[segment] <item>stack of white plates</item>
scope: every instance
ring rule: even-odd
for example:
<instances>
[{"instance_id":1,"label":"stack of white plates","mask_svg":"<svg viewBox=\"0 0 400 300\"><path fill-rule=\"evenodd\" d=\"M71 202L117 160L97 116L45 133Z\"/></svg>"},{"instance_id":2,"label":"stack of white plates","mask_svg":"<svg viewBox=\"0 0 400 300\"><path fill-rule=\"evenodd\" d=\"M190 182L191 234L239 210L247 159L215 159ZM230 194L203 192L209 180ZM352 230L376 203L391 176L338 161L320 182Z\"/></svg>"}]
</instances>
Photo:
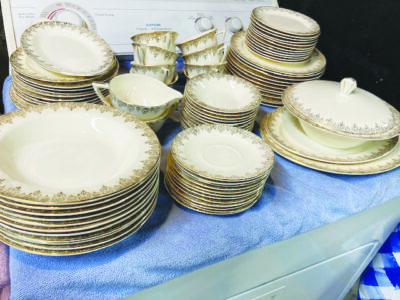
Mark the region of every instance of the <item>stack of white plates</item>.
<instances>
[{"instance_id":1,"label":"stack of white plates","mask_svg":"<svg viewBox=\"0 0 400 300\"><path fill-rule=\"evenodd\" d=\"M260 89L262 97L262 104L270 106L277 106L282 105L281 97L284 90L289 86L296 83L317 79L321 77L325 69L326 64L326 60L322 53L315 48L310 57L307 61L299 63L284 63L271 60L257 54L250 50L246 42L247 32L238 32L232 36L231 43L227 59L227 70L232 74L242 78L254 84Z\"/></svg>"},{"instance_id":2,"label":"stack of white plates","mask_svg":"<svg viewBox=\"0 0 400 300\"><path fill-rule=\"evenodd\" d=\"M240 78L234 76L216 73L210 73L197 76L191 79L187 84L185 88L185 94L182 106L182 111L181 124L184 129L203 124L221 123L238 127L251 131L253 127L261 99L260 93L255 86Z\"/></svg>"},{"instance_id":3,"label":"stack of white plates","mask_svg":"<svg viewBox=\"0 0 400 300\"><path fill-rule=\"evenodd\" d=\"M215 124L199 126L185 130L176 136L172 143L166 170L165 181L166 186L171 195L178 203L196 211L208 214L224 215L237 213L246 210L256 203L260 196L274 163L274 155L270 147L257 136L245 130L227 125Z\"/></svg>"},{"instance_id":4,"label":"stack of white plates","mask_svg":"<svg viewBox=\"0 0 400 300\"><path fill-rule=\"evenodd\" d=\"M252 11L250 27L248 29L247 44L252 51L264 57L275 61L288 62L299 62L308 60L316 45L320 34L320 28L317 22L310 18L302 14L286 9L274 7L258 7Z\"/></svg>"},{"instance_id":5,"label":"stack of white plates","mask_svg":"<svg viewBox=\"0 0 400 300\"><path fill-rule=\"evenodd\" d=\"M158 191L160 152L160 145L153 131L143 122L131 115L105 106L89 104L60 104L36 106L3 116L0 125L0 240L14 247L33 253L49 255L71 255L93 251L113 244L125 238L140 228L150 216L155 207Z\"/></svg>"},{"instance_id":6,"label":"stack of white plates","mask_svg":"<svg viewBox=\"0 0 400 300\"><path fill-rule=\"evenodd\" d=\"M39 104L71 102L101 103L92 87L92 81L108 81L118 73L119 64L113 53L105 41L96 34L84 28L70 24L57 22L44 22L33 25L24 32L21 37L21 44L22 48L18 48L10 57L10 63L12 67L13 82L10 91L10 97L17 107L24 108Z\"/></svg>"}]
</instances>

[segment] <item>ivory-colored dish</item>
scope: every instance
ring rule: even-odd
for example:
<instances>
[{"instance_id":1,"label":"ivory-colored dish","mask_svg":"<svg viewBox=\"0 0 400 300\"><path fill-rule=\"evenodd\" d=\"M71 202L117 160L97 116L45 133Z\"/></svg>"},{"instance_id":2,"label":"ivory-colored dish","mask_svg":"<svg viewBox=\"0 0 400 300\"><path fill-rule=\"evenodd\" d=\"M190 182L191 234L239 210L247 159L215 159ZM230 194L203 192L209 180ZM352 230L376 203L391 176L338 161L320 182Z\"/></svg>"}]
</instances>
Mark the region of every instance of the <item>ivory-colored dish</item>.
<instances>
[{"instance_id":1,"label":"ivory-colored dish","mask_svg":"<svg viewBox=\"0 0 400 300\"><path fill-rule=\"evenodd\" d=\"M209 74L203 74L192 78L187 84L185 88L185 93L199 104L207 108L221 112L229 113L248 112L258 108L261 100L261 96L259 91L255 86L244 80L231 75L216 73L211 73Z\"/></svg>"},{"instance_id":2,"label":"ivory-colored dish","mask_svg":"<svg viewBox=\"0 0 400 300\"><path fill-rule=\"evenodd\" d=\"M267 28L274 31L278 32L283 35L294 36L306 37L311 36L318 36L320 32L320 28L317 22L309 17L297 12L290 10L282 8L276 7L272 7L263 6L255 8L252 12L252 16L256 18L262 24Z\"/></svg>"},{"instance_id":3,"label":"ivory-colored dish","mask_svg":"<svg viewBox=\"0 0 400 300\"><path fill-rule=\"evenodd\" d=\"M224 34L224 31L217 32L217 28L214 28L191 37L177 44L177 46L181 51L183 55L188 55L192 53L200 51L210 47L216 46L218 43L217 35Z\"/></svg>"},{"instance_id":4,"label":"ivory-colored dish","mask_svg":"<svg viewBox=\"0 0 400 300\"><path fill-rule=\"evenodd\" d=\"M226 71L225 67L227 63L221 63L223 64L209 65L197 65L185 64L184 72L185 76L189 78L190 79L194 77L202 74L215 73L225 73Z\"/></svg>"},{"instance_id":5,"label":"ivory-colored dish","mask_svg":"<svg viewBox=\"0 0 400 300\"><path fill-rule=\"evenodd\" d=\"M282 100L286 108L294 115L302 121L301 123L304 130L309 136L322 143L331 147L346 148L354 147L368 140L377 140L388 139L400 135L400 113L384 101L376 96L358 87L355 80L351 78L346 78L339 82L317 80L296 84L286 89L283 94Z\"/></svg>"},{"instance_id":6,"label":"ivory-colored dish","mask_svg":"<svg viewBox=\"0 0 400 300\"><path fill-rule=\"evenodd\" d=\"M17 111L2 117L0 124L1 145L0 155L6 155L8 159L3 159L0 165L0 194L10 198L18 198L43 202L52 202L57 203L74 202L90 198L98 197L118 191L134 184L147 174L151 170L158 159L160 152L160 146L157 137L146 124L131 115L111 108L90 104L75 104L40 105L23 111ZM8 163L11 157L15 160L13 164Z\"/></svg>"},{"instance_id":7,"label":"ivory-colored dish","mask_svg":"<svg viewBox=\"0 0 400 300\"><path fill-rule=\"evenodd\" d=\"M130 71L130 73L135 74L139 74L147 76L158 79L159 80L168 85L169 84L173 81L176 71L175 73L176 62L175 64L167 65L154 65L150 66L146 65L142 65L138 64L133 61L131 63L132 67Z\"/></svg>"},{"instance_id":8,"label":"ivory-colored dish","mask_svg":"<svg viewBox=\"0 0 400 300\"><path fill-rule=\"evenodd\" d=\"M264 174L271 168L274 162L273 152L262 140L252 133L231 126L219 124L214 124L195 127L179 133L172 143L171 148L171 152L174 157L179 163L183 164L188 168L196 171L205 176L210 176L213 178L231 180L235 179L244 180Z\"/></svg>"},{"instance_id":9,"label":"ivory-colored dish","mask_svg":"<svg viewBox=\"0 0 400 300\"><path fill-rule=\"evenodd\" d=\"M101 94L100 89L108 89L110 92L111 101L114 107L132 114L145 121L153 120L159 118L168 111L170 107L177 103L181 99L183 95L177 91L169 87L160 81L156 79L147 76L134 74L124 74L114 77L109 83L93 83L93 86L100 99L105 103L107 103L105 97Z\"/></svg>"},{"instance_id":10,"label":"ivory-colored dish","mask_svg":"<svg viewBox=\"0 0 400 300\"><path fill-rule=\"evenodd\" d=\"M113 62L114 54L106 42L94 32L80 26L67 23L55 22L42 22L33 25L24 31L21 37L21 45L25 53L37 63L44 68L50 71L66 75L77 76L95 76L105 73L111 66Z\"/></svg>"},{"instance_id":11,"label":"ivory-colored dish","mask_svg":"<svg viewBox=\"0 0 400 300\"><path fill-rule=\"evenodd\" d=\"M154 32L149 32L137 34L131 37L131 39L134 43L141 44L149 46L153 46L157 47L173 52L175 52L176 43L176 39L178 35L178 33L177 32L169 31L152 31Z\"/></svg>"},{"instance_id":12,"label":"ivory-colored dish","mask_svg":"<svg viewBox=\"0 0 400 300\"><path fill-rule=\"evenodd\" d=\"M281 147L295 154L311 159L331 163L350 164L363 163L376 160L390 153L394 148L398 141L398 137L386 140L370 141L366 141L362 144L356 147L341 149L329 147L322 144L316 141L310 137L303 131L298 119L292 115L284 108L280 108L268 114L262 124L260 131L268 133Z\"/></svg>"},{"instance_id":13,"label":"ivory-colored dish","mask_svg":"<svg viewBox=\"0 0 400 300\"><path fill-rule=\"evenodd\" d=\"M155 119L153 119L145 122L149 125L149 127L153 129L154 132L158 132L162 127L167 119L171 117L174 112L175 112L178 105L178 103L176 103L170 107L163 115ZM105 98L105 102L102 103L104 104L113 107L110 96L108 96Z\"/></svg>"},{"instance_id":14,"label":"ivory-colored dish","mask_svg":"<svg viewBox=\"0 0 400 300\"><path fill-rule=\"evenodd\" d=\"M183 56L185 63L192 65L212 65L224 63L226 58L227 52L227 45L221 44L219 45L213 46L193 53L186 55Z\"/></svg>"},{"instance_id":15,"label":"ivory-colored dish","mask_svg":"<svg viewBox=\"0 0 400 300\"><path fill-rule=\"evenodd\" d=\"M324 172L347 175L366 175L377 174L389 171L400 166L400 143L398 142L393 150L389 154L384 156L381 158L369 162L353 164L344 164L323 162L307 158L293 153L282 147L267 133L262 136L268 144L273 148L276 153L293 162L306 167Z\"/></svg>"},{"instance_id":16,"label":"ivory-colored dish","mask_svg":"<svg viewBox=\"0 0 400 300\"><path fill-rule=\"evenodd\" d=\"M143 45L144 44L133 43L134 62L138 64L151 66L156 65L172 65L176 63L176 60L179 54L172 51L169 51L159 47Z\"/></svg>"}]
</instances>

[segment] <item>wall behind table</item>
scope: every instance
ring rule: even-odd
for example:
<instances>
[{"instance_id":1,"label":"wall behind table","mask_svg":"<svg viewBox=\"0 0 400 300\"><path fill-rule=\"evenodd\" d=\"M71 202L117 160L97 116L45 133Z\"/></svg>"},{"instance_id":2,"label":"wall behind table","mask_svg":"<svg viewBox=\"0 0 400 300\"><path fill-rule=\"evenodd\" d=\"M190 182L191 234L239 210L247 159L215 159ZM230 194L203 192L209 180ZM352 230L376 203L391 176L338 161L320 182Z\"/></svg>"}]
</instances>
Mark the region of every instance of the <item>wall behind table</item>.
<instances>
[{"instance_id":1,"label":"wall behind table","mask_svg":"<svg viewBox=\"0 0 400 300\"><path fill-rule=\"evenodd\" d=\"M9 74L8 59L7 49L6 45L6 41L4 31L3 20L1 12L1 7L0 9L0 86L2 87L4 80L8 75ZM4 111L3 105L3 101L0 101L0 113L1 115ZM0 99L2 100L2 95L1 93Z\"/></svg>"},{"instance_id":2,"label":"wall behind table","mask_svg":"<svg viewBox=\"0 0 400 300\"><path fill-rule=\"evenodd\" d=\"M396 0L337 0L333 1L323 0L279 0L279 6L301 12L315 19L320 25L322 34L317 46L327 58L327 69L323 77L325 79L339 81L344 77L352 77L356 79L359 86L375 94L393 105L400 110L400 1Z\"/></svg>"}]
</instances>

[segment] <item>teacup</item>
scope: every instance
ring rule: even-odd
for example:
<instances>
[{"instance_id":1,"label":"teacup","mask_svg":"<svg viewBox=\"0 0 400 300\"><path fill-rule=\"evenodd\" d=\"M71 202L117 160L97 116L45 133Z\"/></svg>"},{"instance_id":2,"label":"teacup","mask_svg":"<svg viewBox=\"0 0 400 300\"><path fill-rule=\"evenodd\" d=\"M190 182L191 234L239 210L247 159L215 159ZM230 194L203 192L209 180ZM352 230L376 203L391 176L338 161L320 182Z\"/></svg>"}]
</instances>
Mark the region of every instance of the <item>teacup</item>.
<instances>
[{"instance_id":1,"label":"teacup","mask_svg":"<svg viewBox=\"0 0 400 300\"><path fill-rule=\"evenodd\" d=\"M115 77L108 83L93 82L92 84L95 91L99 98L107 105L107 101L99 89L108 89L109 91L112 105L117 108L135 115L142 120L146 121L153 120L163 115L169 108L175 104L182 98L182 94L166 85L158 80L147 76L135 74L123 74Z\"/></svg>"},{"instance_id":2,"label":"teacup","mask_svg":"<svg viewBox=\"0 0 400 300\"><path fill-rule=\"evenodd\" d=\"M341 149L346 149L356 147L366 142L366 140L358 139L342 136L319 129L300 119L298 119L301 126L303 130L307 136L321 144L332 148Z\"/></svg>"},{"instance_id":3,"label":"teacup","mask_svg":"<svg viewBox=\"0 0 400 300\"><path fill-rule=\"evenodd\" d=\"M182 51L183 55L188 55L192 53L200 51L210 47L215 46L218 44L217 36L226 33L223 31L217 32L215 27L214 29L212 29L196 35L182 42L177 44L177 47Z\"/></svg>"},{"instance_id":4,"label":"teacup","mask_svg":"<svg viewBox=\"0 0 400 300\"><path fill-rule=\"evenodd\" d=\"M224 73L226 72L225 67L226 63L221 63L223 64L207 65L195 65L185 64L184 73L189 79L198 75L199 75L206 73L211 73L215 72L220 73Z\"/></svg>"},{"instance_id":5,"label":"teacup","mask_svg":"<svg viewBox=\"0 0 400 300\"><path fill-rule=\"evenodd\" d=\"M219 45L213 46L193 53L183 56L183 58L187 64L196 65L207 65L220 64L225 62L225 60L227 53L227 45L221 44Z\"/></svg>"},{"instance_id":6,"label":"teacup","mask_svg":"<svg viewBox=\"0 0 400 300\"><path fill-rule=\"evenodd\" d=\"M134 43L141 44L149 46L155 46L170 51L175 52L176 43L176 39L178 35L178 33L171 31L153 31L155 32L142 33L132 36L131 39Z\"/></svg>"},{"instance_id":7,"label":"teacup","mask_svg":"<svg viewBox=\"0 0 400 300\"><path fill-rule=\"evenodd\" d=\"M163 49L159 47L145 45L141 44L133 43L134 61L135 63L143 65L171 65L175 63L176 59L179 55L177 53Z\"/></svg>"},{"instance_id":8,"label":"teacup","mask_svg":"<svg viewBox=\"0 0 400 300\"><path fill-rule=\"evenodd\" d=\"M130 73L135 74L140 74L155 78L163 82L167 85L171 83L174 77L175 73L175 69L176 63L171 65L159 65L149 66L138 64L133 61L134 62L131 62L132 67L130 71Z\"/></svg>"}]
</instances>

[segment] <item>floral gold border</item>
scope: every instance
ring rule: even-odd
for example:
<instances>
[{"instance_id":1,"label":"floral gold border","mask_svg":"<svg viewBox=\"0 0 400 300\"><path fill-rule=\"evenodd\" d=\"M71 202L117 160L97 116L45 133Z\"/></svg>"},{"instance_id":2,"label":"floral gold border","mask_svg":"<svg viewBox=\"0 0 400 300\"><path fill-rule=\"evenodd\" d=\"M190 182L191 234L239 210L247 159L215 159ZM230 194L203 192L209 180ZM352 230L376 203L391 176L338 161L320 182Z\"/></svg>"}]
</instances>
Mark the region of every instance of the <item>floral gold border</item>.
<instances>
[{"instance_id":1,"label":"floral gold border","mask_svg":"<svg viewBox=\"0 0 400 300\"><path fill-rule=\"evenodd\" d=\"M148 137L148 144L151 148L147 151L149 159L143 165L142 169L133 171L131 175L127 177L119 179L119 183L113 186L104 185L94 192L89 192L84 190L75 194L70 194L62 192L51 194L47 194L40 190L26 194L21 186L9 186L6 178L0 178L0 195L10 198L26 199L32 201L58 204L57 203L75 202L100 197L117 192L135 184L148 174L156 163L161 155L161 147L157 137L150 127L132 115L110 107L102 105L82 103L59 103L61 104L40 105L29 107L0 117L0 127L6 124L13 124L15 118L23 118L32 113L42 113L45 111L56 111L60 109L69 109L71 112L77 109L83 109L89 112L92 110L103 113L112 113L112 117L122 117L125 123L132 125L136 128L143 130L143 136Z\"/></svg>"}]
</instances>

